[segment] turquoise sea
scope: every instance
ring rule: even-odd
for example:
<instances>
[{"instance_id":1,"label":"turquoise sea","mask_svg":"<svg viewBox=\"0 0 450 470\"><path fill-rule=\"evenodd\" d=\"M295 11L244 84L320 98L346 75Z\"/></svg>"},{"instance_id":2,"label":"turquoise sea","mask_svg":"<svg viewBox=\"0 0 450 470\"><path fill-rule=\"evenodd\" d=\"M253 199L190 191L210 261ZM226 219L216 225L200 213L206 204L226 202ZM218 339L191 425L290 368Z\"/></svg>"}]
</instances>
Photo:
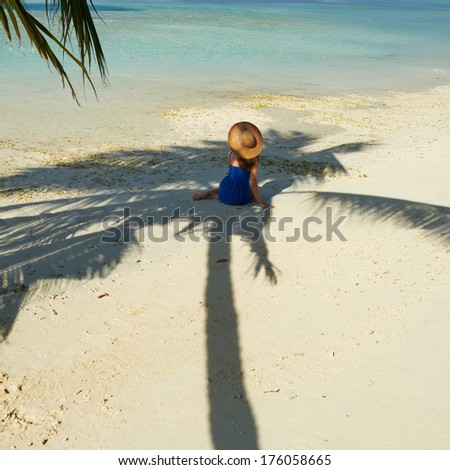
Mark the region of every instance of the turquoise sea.
<instances>
[{"instance_id":1,"label":"turquoise sea","mask_svg":"<svg viewBox=\"0 0 450 470\"><path fill-rule=\"evenodd\" d=\"M112 84L130 84L151 80L152 86L171 87L179 91L183 88L200 91L206 87L221 91L256 91L291 93L376 92L392 89L413 90L450 82L450 0L299 0L279 1L233 0L223 1L179 0L139 1L99 0L95 2L103 21L96 20L106 54ZM30 49L25 40L21 51L16 41L12 49L2 37L0 43L0 82L36 84L43 90L59 82L57 74L49 75L46 65ZM39 16L43 14L43 2L28 2L28 6ZM78 77L78 72L69 65L70 70ZM101 86L97 76L95 82Z\"/></svg>"}]
</instances>

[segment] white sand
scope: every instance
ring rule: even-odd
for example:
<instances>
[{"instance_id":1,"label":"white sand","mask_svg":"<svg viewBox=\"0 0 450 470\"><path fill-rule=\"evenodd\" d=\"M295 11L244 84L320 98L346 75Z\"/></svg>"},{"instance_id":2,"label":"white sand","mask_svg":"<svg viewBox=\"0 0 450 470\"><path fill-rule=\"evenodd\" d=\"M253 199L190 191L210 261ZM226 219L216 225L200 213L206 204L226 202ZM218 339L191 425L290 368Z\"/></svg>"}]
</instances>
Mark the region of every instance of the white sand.
<instances>
[{"instance_id":1,"label":"white sand","mask_svg":"<svg viewBox=\"0 0 450 470\"><path fill-rule=\"evenodd\" d=\"M21 122L21 107L15 107L2 129L1 270L4 274L1 294L4 340L0 345L0 448L87 449L203 449L216 448L315 449L448 449L450 440L449 313L449 210L450 86L425 92L372 97L299 98L280 96L237 97L179 108L153 109L131 102L117 115L120 100L91 103L68 118L63 105L54 120L34 110ZM133 233L134 244L100 244L103 218L129 207L132 215L157 216L153 234L161 234L160 217L195 207L197 216L263 215L257 207L234 208L211 201L191 202L192 192L217 183L226 171L226 132L233 122L243 119L257 123L267 140L260 176L263 195L276 205L270 227L275 241L263 239L253 245L235 233L230 244L175 239L173 222L169 222L167 241L157 243ZM289 244L285 239L310 216L321 217L323 225L311 225L311 235L324 235L316 244L302 238ZM339 228L347 240L325 240L326 207L332 207L333 220L346 216ZM281 217L290 217L283 231Z\"/></svg>"}]
</instances>

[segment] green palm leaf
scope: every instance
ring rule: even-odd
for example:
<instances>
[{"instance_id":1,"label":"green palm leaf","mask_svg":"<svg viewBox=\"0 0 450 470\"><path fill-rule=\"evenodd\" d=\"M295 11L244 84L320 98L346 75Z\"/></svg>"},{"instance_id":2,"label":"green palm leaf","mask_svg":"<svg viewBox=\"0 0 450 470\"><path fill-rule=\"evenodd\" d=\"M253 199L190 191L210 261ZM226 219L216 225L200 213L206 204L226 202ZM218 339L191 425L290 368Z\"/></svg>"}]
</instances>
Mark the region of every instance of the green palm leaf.
<instances>
[{"instance_id":1,"label":"green palm leaf","mask_svg":"<svg viewBox=\"0 0 450 470\"><path fill-rule=\"evenodd\" d=\"M52 49L52 45L72 59L80 68L82 72L83 80L87 80L95 93L95 87L89 73L92 63L96 61L103 82L107 84L107 77L108 73L105 58L90 10L89 3L97 15L97 11L92 1L84 0L46 0L46 11L48 19L59 25L60 33L59 39L45 26L29 13L21 0L0 0L0 23L5 32L7 39L11 44L13 35L12 28L20 43L22 39L19 24L27 35L32 45L44 60L55 68L61 77L63 86L68 85L75 100L79 104L75 90L60 60ZM68 47L72 42L72 38L78 49L78 58Z\"/></svg>"}]
</instances>

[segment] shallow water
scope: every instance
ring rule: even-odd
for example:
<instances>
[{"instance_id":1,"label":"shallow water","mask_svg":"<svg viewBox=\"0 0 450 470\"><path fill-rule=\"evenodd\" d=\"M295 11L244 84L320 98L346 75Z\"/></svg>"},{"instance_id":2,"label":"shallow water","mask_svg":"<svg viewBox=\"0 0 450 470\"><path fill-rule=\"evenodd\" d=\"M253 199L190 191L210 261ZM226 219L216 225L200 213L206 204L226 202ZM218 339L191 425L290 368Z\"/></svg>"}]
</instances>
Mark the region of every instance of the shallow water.
<instances>
[{"instance_id":1,"label":"shallow water","mask_svg":"<svg viewBox=\"0 0 450 470\"><path fill-rule=\"evenodd\" d=\"M387 89L418 89L448 81L450 77L450 1L366 1L206 1L110 1L95 1L105 25L97 21L107 58L112 83L152 81L152 86L164 86L169 83L192 90L202 90L206 86L212 89L230 91L258 90L287 93L329 93L344 91L383 91ZM48 82L48 70L24 43L24 54L15 45L11 50L4 41L0 50L0 80L41 80ZM30 4L30 8L40 15L43 5Z\"/></svg>"}]
</instances>

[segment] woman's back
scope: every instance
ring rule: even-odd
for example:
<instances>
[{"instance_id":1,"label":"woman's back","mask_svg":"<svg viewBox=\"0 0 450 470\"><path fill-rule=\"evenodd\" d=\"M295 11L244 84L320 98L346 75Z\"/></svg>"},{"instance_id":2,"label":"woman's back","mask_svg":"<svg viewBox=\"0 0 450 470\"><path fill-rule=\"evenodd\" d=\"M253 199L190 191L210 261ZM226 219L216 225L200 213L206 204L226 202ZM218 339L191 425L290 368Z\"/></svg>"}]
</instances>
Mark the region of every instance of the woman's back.
<instances>
[{"instance_id":1,"label":"woman's back","mask_svg":"<svg viewBox=\"0 0 450 470\"><path fill-rule=\"evenodd\" d=\"M206 199L218 199L225 204L240 205L248 203L253 197L261 208L273 208L272 204L267 204L262 201L257 182L259 156L263 146L263 139L260 131L255 125L246 121L242 121L233 125L230 129L228 135L228 143L231 150L228 156L228 173L221 182L219 188L215 188L210 191L200 191L193 195L193 200Z\"/></svg>"},{"instance_id":2,"label":"woman's back","mask_svg":"<svg viewBox=\"0 0 450 470\"><path fill-rule=\"evenodd\" d=\"M250 171L240 167L237 158L230 151L229 158L229 170L228 175L224 177L220 184L219 191L219 200L225 204L238 205L247 204L251 199L250 182Z\"/></svg>"}]
</instances>

